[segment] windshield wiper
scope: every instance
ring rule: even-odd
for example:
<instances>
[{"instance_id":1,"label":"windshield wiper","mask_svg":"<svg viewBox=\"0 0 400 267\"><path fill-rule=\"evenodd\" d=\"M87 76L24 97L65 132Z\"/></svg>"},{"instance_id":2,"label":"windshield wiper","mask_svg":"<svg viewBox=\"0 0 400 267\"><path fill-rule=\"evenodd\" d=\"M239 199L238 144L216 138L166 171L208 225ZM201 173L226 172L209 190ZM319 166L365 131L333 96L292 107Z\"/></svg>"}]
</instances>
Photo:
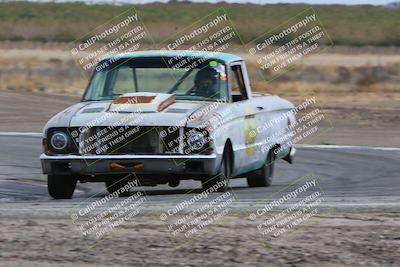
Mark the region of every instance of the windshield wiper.
<instances>
[{"instance_id":1,"label":"windshield wiper","mask_svg":"<svg viewBox=\"0 0 400 267\"><path fill-rule=\"evenodd\" d=\"M195 68L192 68L183 75L182 76L177 82L168 92L170 94L177 90L179 86L186 78L194 69Z\"/></svg>"}]
</instances>

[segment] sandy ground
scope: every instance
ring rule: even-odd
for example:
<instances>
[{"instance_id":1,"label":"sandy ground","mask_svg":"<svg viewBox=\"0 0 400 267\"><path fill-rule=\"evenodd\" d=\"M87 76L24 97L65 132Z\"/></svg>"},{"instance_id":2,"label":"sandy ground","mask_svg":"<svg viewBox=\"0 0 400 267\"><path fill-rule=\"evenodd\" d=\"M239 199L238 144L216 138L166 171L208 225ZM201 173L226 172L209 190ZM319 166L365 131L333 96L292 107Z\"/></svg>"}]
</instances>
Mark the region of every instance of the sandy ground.
<instances>
[{"instance_id":1,"label":"sandy ground","mask_svg":"<svg viewBox=\"0 0 400 267\"><path fill-rule=\"evenodd\" d=\"M204 228L200 235L193 239L183 241L173 238L162 221L154 215L143 215L116 229L97 243L92 240L84 239L72 224L70 219L60 218L48 219L44 218L24 219L4 217L0 219L0 266L101 266L120 265L143 266L267 266L319 266L400 266L400 213L386 213L336 213L319 215L300 225L272 242L266 242L257 230L254 223L240 214L229 215L222 220Z\"/></svg>"}]
</instances>

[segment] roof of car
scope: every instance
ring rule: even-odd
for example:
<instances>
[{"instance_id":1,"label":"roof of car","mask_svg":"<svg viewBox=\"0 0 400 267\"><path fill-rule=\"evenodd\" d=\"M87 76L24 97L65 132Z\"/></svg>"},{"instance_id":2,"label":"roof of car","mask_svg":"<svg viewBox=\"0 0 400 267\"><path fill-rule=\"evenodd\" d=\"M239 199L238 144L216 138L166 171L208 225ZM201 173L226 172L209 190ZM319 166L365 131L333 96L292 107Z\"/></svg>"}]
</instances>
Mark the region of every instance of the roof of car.
<instances>
[{"instance_id":1,"label":"roof of car","mask_svg":"<svg viewBox=\"0 0 400 267\"><path fill-rule=\"evenodd\" d=\"M125 53L117 54L104 57L103 60L109 59L120 58L128 58L151 57L174 57L179 56L186 57L190 57L207 58L222 61L226 63L243 60L241 57L232 54L219 52L194 51L186 50L151 50L149 51L140 51Z\"/></svg>"}]
</instances>

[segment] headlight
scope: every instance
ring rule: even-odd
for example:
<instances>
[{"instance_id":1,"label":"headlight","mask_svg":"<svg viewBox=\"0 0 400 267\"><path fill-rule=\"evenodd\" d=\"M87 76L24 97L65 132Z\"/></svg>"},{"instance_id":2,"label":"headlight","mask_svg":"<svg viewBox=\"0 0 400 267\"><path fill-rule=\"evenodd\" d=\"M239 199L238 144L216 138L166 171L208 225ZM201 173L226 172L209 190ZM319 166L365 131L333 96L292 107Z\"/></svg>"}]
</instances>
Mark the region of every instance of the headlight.
<instances>
[{"instance_id":1,"label":"headlight","mask_svg":"<svg viewBox=\"0 0 400 267\"><path fill-rule=\"evenodd\" d=\"M188 143L189 148L193 151L197 151L202 149L206 143L206 139L202 132L195 132L189 136L187 141Z\"/></svg>"},{"instance_id":2,"label":"headlight","mask_svg":"<svg viewBox=\"0 0 400 267\"><path fill-rule=\"evenodd\" d=\"M50 140L51 147L57 150L62 150L66 148L68 144L68 137L66 133L62 132L57 132L53 134Z\"/></svg>"}]
</instances>

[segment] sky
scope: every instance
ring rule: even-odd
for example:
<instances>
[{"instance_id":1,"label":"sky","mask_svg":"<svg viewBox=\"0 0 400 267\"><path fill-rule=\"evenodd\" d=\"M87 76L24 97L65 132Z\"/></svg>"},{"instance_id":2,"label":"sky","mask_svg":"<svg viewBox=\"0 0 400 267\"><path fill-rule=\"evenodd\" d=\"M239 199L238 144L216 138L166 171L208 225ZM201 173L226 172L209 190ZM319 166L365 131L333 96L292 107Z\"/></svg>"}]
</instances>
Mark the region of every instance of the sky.
<instances>
[{"instance_id":1,"label":"sky","mask_svg":"<svg viewBox=\"0 0 400 267\"><path fill-rule=\"evenodd\" d=\"M270 0L267 1L263 0L258 0L248 1L250 0L240 1L241 0L233 1L228 0L225 2L244 2L265 3L299 3L320 4L349 4L353 5L362 4L383 5L394 1L386 0L321 0Z\"/></svg>"},{"instance_id":2,"label":"sky","mask_svg":"<svg viewBox=\"0 0 400 267\"><path fill-rule=\"evenodd\" d=\"M248 2L255 3L267 4L282 3L298 3L319 4L334 4L355 5L360 4L381 5L385 5L389 3L399 1L397 0L223 0L226 2L244 3ZM155 2L155 0L30 0L33 2L77 2L100 3L113 3L117 2L122 3L146 3ZM192 2L219 2L219 0L192 0ZM158 2L169 2L166 0L158 0Z\"/></svg>"}]
</instances>

